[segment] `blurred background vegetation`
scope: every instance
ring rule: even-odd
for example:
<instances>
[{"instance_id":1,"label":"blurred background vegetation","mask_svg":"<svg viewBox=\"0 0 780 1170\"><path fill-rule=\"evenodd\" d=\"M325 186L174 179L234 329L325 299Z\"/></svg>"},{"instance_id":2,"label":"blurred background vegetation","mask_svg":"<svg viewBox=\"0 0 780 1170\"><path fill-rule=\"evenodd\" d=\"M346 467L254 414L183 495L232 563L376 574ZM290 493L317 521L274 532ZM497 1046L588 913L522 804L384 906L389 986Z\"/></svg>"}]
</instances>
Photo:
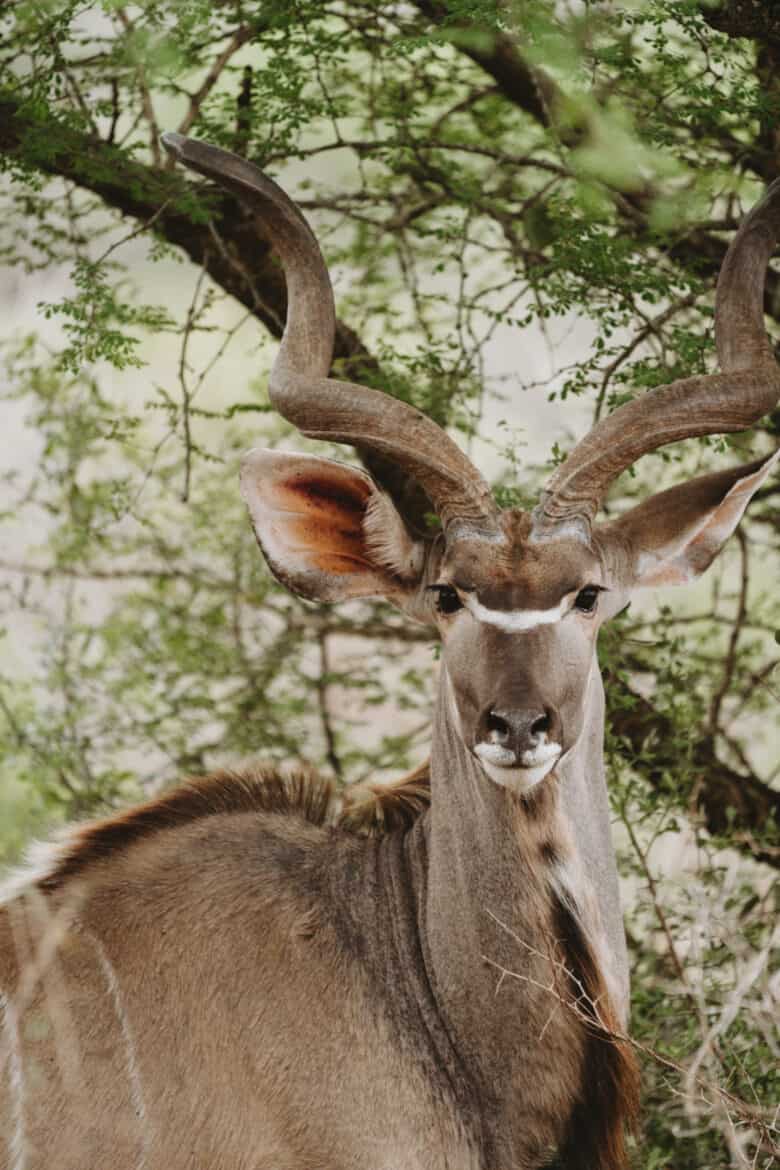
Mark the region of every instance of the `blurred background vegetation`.
<instances>
[{"instance_id":1,"label":"blurred background vegetation","mask_svg":"<svg viewBox=\"0 0 780 1170\"><path fill-rule=\"evenodd\" d=\"M394 0L19 0L0 9L0 257L3 263L2 489L0 499L0 863L16 860L26 840L63 820L137 799L182 776L248 757L310 759L343 783L396 773L425 758L436 653L429 630L407 626L384 605L353 604L334 610L297 601L273 583L255 547L237 492L237 458L254 444L311 448L268 410L265 381L286 312L281 273L252 220L232 199L174 170L159 146L159 132L173 128L244 154L280 179L312 221L333 272L340 318L334 367L413 402L453 428L506 503L527 501L589 422L652 385L713 368L712 298L718 267L743 212L780 171L780 19L775 6L749 2ZM699 587L645 597L604 632L601 651L610 705L608 757L633 969L633 1034L643 1053L644 1115L633 1158L643 1170L771 1166L776 1151L778 973L772 958L778 839L778 479L762 489L739 533ZM751 433L683 445L646 458L613 489L610 512L686 475L754 458L778 445L778 413ZM771 271L765 299L769 331L780 323L780 280Z\"/></svg>"}]
</instances>

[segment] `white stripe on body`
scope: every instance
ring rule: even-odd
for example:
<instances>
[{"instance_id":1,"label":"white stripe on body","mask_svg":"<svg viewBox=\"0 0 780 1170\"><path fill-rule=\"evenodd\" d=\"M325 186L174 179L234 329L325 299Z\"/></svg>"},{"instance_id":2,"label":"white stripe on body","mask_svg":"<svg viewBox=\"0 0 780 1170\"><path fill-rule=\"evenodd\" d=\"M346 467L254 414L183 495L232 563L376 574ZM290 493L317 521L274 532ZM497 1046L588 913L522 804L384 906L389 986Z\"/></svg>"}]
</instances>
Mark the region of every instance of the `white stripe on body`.
<instances>
[{"instance_id":1,"label":"white stripe on body","mask_svg":"<svg viewBox=\"0 0 780 1170\"><path fill-rule=\"evenodd\" d=\"M96 951L110 993L115 1014L120 1026L125 1044L125 1064L130 1086L133 1108L139 1123L141 1139L141 1148L137 1164L137 1170L146 1170L148 1158L149 1142L148 1124L142 1083L132 1028L122 1002L121 990L115 969L101 941L92 932L85 932Z\"/></svg>"},{"instance_id":2,"label":"white stripe on body","mask_svg":"<svg viewBox=\"0 0 780 1170\"><path fill-rule=\"evenodd\" d=\"M0 1073L4 1072L4 1066L8 1063L10 1085L13 1107L13 1129L8 1135L7 1143L10 1170L23 1170L26 1165L27 1144L26 1140L24 1083L17 1014L14 1005L0 992L0 1035L3 1039L3 1051L0 1055Z\"/></svg>"}]
</instances>

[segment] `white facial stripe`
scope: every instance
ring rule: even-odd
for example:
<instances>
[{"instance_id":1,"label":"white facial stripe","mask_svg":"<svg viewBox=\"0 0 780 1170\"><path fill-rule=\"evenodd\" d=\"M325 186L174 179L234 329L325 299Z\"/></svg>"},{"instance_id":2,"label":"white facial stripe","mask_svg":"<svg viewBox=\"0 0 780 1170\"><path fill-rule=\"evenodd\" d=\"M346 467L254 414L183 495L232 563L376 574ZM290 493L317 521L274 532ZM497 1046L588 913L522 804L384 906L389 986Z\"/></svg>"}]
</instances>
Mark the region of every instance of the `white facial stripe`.
<instances>
[{"instance_id":1,"label":"white facial stripe","mask_svg":"<svg viewBox=\"0 0 780 1170\"><path fill-rule=\"evenodd\" d=\"M481 604L476 598L465 595L463 604L476 619L510 632L532 629L540 625L558 622L568 612L569 606L568 598L564 598L556 607L545 610L517 610L511 611L493 610Z\"/></svg>"}]
</instances>

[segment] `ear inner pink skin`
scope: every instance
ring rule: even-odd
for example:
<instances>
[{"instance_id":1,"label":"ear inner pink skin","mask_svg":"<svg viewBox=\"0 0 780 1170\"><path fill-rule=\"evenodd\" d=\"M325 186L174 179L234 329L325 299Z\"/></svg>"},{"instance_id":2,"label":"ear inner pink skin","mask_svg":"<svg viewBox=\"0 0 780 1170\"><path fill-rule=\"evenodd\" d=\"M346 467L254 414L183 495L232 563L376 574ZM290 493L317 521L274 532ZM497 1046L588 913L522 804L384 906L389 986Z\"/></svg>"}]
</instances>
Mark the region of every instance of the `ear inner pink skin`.
<instances>
[{"instance_id":1,"label":"ear inner pink skin","mask_svg":"<svg viewBox=\"0 0 780 1170\"><path fill-rule=\"evenodd\" d=\"M277 518L275 529L280 539L292 551L307 552L315 566L322 572L360 572L372 567L365 554L362 524L369 492L359 480L347 485L336 484L322 477L307 479L297 476L276 485L269 494L269 502ZM289 514L283 527L279 519L283 512Z\"/></svg>"},{"instance_id":2,"label":"ear inner pink skin","mask_svg":"<svg viewBox=\"0 0 780 1170\"><path fill-rule=\"evenodd\" d=\"M370 533L366 518L380 508L396 522L388 525L382 546L385 558L415 565L414 547L393 507L364 472L332 460L311 456L259 449L248 453L242 466L241 487L251 515L256 535L275 575L289 587L308 598L333 601L354 597L391 597L399 603L407 592L418 589L416 572L409 585L377 555L377 533Z\"/></svg>"}]
</instances>

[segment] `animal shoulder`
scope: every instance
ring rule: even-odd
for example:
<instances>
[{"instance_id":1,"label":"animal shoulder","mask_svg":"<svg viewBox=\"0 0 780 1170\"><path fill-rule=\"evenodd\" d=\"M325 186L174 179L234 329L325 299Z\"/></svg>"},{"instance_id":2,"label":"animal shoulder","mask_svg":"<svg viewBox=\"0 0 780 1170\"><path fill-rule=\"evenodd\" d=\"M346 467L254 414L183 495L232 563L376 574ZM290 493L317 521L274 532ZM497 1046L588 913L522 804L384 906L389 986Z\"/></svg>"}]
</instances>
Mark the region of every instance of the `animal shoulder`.
<instances>
[{"instance_id":1,"label":"animal shoulder","mask_svg":"<svg viewBox=\"0 0 780 1170\"><path fill-rule=\"evenodd\" d=\"M51 841L35 843L28 852L27 861L0 888L0 903L33 886L47 892L58 890L67 882L85 874L91 865L106 861L143 839L211 817L258 813L276 814L318 827L328 827L356 837L378 837L410 827L427 808L430 800L427 764L390 784L359 785L339 793L333 783L308 767L279 768L254 763L236 770L221 770L204 777L187 780L154 799L104 818L70 826Z\"/></svg>"}]
</instances>

